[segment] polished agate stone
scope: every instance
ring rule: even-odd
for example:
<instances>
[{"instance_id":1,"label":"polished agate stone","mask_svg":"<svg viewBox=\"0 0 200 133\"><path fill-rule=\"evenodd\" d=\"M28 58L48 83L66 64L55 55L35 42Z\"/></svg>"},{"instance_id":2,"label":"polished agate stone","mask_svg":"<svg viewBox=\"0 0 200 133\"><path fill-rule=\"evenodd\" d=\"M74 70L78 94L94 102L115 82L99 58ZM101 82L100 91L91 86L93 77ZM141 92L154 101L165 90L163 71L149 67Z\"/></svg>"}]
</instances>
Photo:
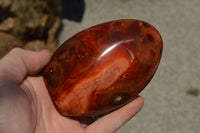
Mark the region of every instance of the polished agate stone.
<instances>
[{"instance_id":1,"label":"polished agate stone","mask_svg":"<svg viewBox=\"0 0 200 133\"><path fill-rule=\"evenodd\" d=\"M65 42L56 50L44 71L43 75L46 86L56 107L61 114L65 116L71 116L76 117L97 115L109 112L119 108L131 101L135 99L152 78L158 66L161 57L162 49L162 41L161 36L157 30L151 25L143 21L128 19L123 20L117 20L97 25L82 31L72 37Z\"/></svg>"}]
</instances>

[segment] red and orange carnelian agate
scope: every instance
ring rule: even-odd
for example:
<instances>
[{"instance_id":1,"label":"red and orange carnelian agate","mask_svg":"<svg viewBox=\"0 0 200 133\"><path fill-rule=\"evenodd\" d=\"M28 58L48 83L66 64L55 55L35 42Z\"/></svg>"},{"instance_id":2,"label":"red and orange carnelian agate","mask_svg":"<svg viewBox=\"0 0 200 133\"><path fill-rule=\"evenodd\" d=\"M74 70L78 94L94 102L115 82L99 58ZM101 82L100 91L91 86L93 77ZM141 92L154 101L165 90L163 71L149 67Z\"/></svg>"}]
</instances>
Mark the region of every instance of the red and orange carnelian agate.
<instances>
[{"instance_id":1,"label":"red and orange carnelian agate","mask_svg":"<svg viewBox=\"0 0 200 133\"><path fill-rule=\"evenodd\" d=\"M162 40L158 31L151 25L145 22L137 20L126 19L124 20L118 20L105 23L89 28L75 35L62 44L55 52L52 57L43 74L45 83L54 102L58 110L65 116L87 116L96 115L112 111L124 105L137 97L138 93L141 92L151 79L157 68L161 57L162 49Z\"/></svg>"}]
</instances>

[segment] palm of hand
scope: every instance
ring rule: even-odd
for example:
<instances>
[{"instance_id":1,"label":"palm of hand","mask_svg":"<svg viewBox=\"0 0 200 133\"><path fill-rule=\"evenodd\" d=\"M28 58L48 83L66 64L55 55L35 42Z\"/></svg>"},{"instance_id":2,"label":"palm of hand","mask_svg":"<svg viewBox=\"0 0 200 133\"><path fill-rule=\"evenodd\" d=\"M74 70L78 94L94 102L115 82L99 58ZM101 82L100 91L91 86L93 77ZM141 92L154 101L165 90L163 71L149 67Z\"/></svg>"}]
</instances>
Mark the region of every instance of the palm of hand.
<instances>
[{"instance_id":1,"label":"palm of hand","mask_svg":"<svg viewBox=\"0 0 200 133\"><path fill-rule=\"evenodd\" d=\"M19 49L15 49L10 52L0 63L0 104L3 106L0 106L0 111L2 112L0 116L0 125L0 132L13 132L28 133L32 132L37 133L65 133L63 132L77 133L89 132L103 133L101 132L108 133L114 132L118 129L125 123L133 117L142 107L143 103L143 99L139 97L135 100L122 108L107 115L99 119L85 128L82 125L79 120L77 120L62 116L56 109L53 104L44 83L42 76L30 76L37 73L48 63L50 57L50 53L46 51L36 52L26 51ZM2 99L1 94L5 96ZM17 69L14 68L17 67Z\"/></svg>"},{"instance_id":2,"label":"palm of hand","mask_svg":"<svg viewBox=\"0 0 200 133\"><path fill-rule=\"evenodd\" d=\"M52 102L45 86L43 80L41 76L37 77L28 77L20 87L24 89L22 90L26 90L28 87L29 89L31 91L25 94L30 94L32 105L33 107L30 106L30 108L32 108L37 112L33 115L36 115L37 121L36 127L35 130L36 133L45 133L43 132L52 133L63 133L67 131L73 132L76 133L80 133L84 131L84 128L81 127L81 123L79 121L68 118L61 115L58 112L54 106Z\"/></svg>"}]
</instances>

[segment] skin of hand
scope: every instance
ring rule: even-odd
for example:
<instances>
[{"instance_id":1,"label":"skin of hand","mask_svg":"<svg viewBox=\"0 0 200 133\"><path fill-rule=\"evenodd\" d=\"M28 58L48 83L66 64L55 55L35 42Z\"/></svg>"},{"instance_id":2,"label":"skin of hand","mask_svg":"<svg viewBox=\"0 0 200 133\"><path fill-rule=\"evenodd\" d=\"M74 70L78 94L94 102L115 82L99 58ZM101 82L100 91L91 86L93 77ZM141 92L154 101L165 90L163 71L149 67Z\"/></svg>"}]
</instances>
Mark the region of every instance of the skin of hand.
<instances>
[{"instance_id":1,"label":"skin of hand","mask_svg":"<svg viewBox=\"0 0 200 133\"><path fill-rule=\"evenodd\" d=\"M80 120L62 116L56 109L54 105L51 100L50 96L46 87L44 83L43 78L40 73L45 66L48 62L52 54L47 50L36 52L25 50L18 48L14 48L16 49L11 50L7 55L0 60L0 126L0 132L3 133L67 133L65 132L74 133L112 133L116 131L134 116L142 108L144 101L142 97L138 97L134 100L128 104L123 107L100 118L94 122L86 126L81 123Z\"/></svg>"}]
</instances>

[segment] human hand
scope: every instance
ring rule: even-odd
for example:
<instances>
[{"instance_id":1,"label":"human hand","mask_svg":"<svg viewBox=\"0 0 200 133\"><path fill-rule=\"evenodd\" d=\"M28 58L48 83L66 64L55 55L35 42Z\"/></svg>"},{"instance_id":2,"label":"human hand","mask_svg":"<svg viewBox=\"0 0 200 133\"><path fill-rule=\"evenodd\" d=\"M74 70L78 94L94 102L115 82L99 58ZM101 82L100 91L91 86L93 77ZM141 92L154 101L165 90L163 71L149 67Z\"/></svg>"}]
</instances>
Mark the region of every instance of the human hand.
<instances>
[{"instance_id":1,"label":"human hand","mask_svg":"<svg viewBox=\"0 0 200 133\"><path fill-rule=\"evenodd\" d=\"M77 119L73 119L68 117L63 116L57 111L52 102L46 87L44 83L43 78L39 73L48 62L50 58L51 54L47 50L43 50L39 52L35 52L31 51L23 50L19 48L16 48L9 52L6 56L0 60L0 126L0 132L3 133L63 133L67 132L72 133L94 133L111 133L117 130L128 121L142 108L143 104L143 98L139 97L130 103L121 108L102 117L87 126L83 126L83 123Z\"/></svg>"}]
</instances>

